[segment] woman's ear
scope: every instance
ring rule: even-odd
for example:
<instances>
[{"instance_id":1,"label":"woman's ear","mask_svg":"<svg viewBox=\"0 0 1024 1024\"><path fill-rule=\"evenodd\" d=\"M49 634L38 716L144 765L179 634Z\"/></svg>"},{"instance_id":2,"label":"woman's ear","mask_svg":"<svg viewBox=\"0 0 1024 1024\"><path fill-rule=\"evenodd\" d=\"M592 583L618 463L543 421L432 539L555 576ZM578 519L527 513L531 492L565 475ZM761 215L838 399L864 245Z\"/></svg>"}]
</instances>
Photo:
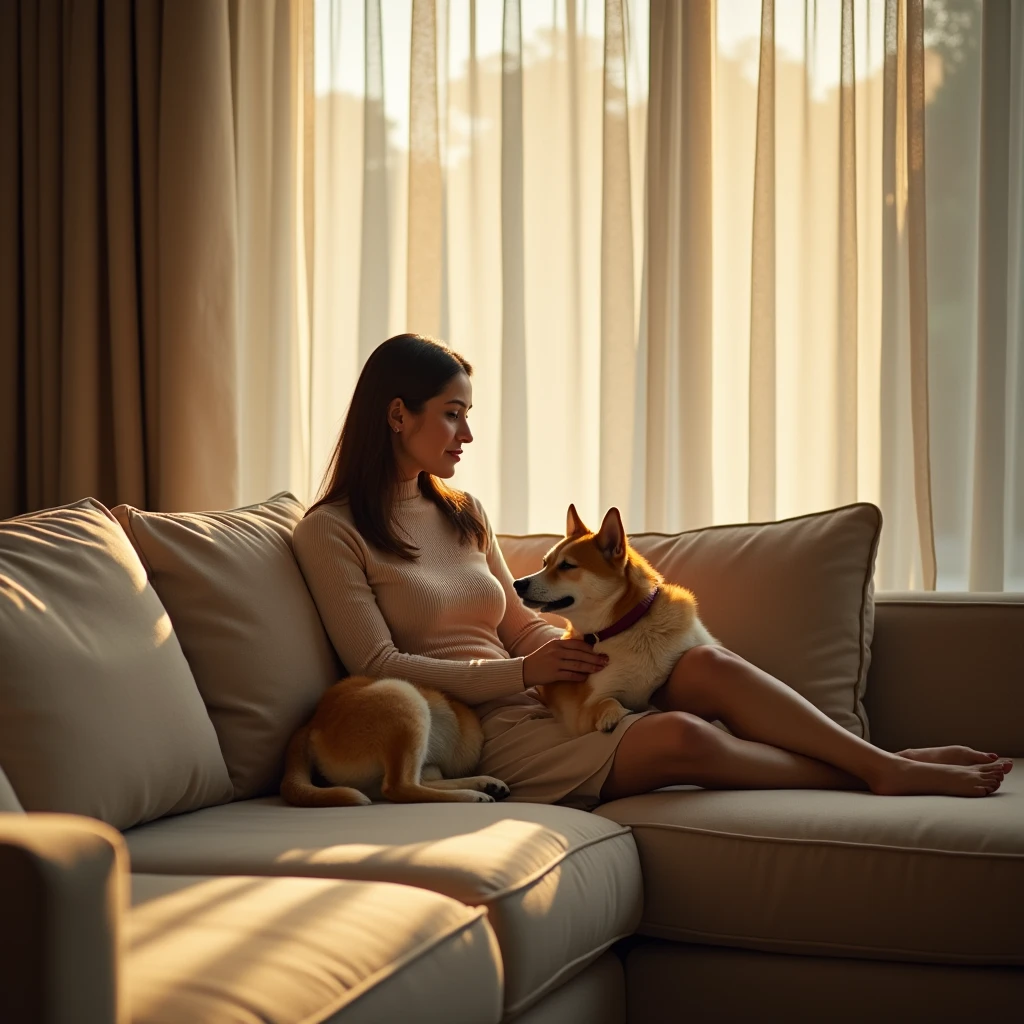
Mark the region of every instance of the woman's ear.
<instances>
[{"instance_id":1,"label":"woman's ear","mask_svg":"<svg viewBox=\"0 0 1024 1024\"><path fill-rule=\"evenodd\" d=\"M387 418L390 429L396 433L400 433L404 425L404 415L406 411L402 398L394 398L388 406Z\"/></svg>"}]
</instances>

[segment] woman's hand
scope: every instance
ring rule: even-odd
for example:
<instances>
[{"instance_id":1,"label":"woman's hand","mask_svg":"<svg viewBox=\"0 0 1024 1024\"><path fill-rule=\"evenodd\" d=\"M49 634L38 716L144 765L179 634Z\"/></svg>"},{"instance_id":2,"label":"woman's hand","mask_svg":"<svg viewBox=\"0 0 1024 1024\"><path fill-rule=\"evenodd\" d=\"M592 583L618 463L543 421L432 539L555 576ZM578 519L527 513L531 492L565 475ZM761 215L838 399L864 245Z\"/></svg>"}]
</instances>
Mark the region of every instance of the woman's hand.
<instances>
[{"instance_id":1,"label":"woman's hand","mask_svg":"<svg viewBox=\"0 0 1024 1024\"><path fill-rule=\"evenodd\" d=\"M583 640L567 639L553 639L523 659L523 679L526 687L568 681L585 681L589 676L603 668L609 660L607 655L595 653L590 645Z\"/></svg>"}]
</instances>

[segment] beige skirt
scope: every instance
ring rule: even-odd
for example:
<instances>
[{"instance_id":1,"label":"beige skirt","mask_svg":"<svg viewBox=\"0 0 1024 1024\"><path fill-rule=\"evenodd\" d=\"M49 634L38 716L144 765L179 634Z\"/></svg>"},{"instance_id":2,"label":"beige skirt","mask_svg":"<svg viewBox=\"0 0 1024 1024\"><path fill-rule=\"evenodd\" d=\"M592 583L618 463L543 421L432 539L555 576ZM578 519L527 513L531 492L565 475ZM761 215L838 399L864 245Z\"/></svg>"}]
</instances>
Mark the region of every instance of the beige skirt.
<instances>
[{"instance_id":1,"label":"beige skirt","mask_svg":"<svg viewBox=\"0 0 1024 1024\"><path fill-rule=\"evenodd\" d=\"M618 743L633 724L652 711L629 713L611 733L593 732L579 737L569 734L531 691L477 707L484 735L484 744L479 772L499 778L511 788L511 799L525 802L558 803L589 811L600 802L601 789L610 771Z\"/></svg>"}]
</instances>

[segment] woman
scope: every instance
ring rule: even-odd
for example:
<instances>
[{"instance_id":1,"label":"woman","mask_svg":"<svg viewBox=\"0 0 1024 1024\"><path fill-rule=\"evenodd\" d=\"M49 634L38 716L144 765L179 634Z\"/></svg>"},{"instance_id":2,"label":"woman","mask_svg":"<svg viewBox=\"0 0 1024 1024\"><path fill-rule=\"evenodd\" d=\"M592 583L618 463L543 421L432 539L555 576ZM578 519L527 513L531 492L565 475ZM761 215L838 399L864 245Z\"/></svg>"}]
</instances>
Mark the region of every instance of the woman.
<instances>
[{"instance_id":1,"label":"woman","mask_svg":"<svg viewBox=\"0 0 1024 1024\"><path fill-rule=\"evenodd\" d=\"M414 334L388 339L371 354L359 377L334 456L326 489L294 531L295 552L329 634L346 668L354 674L397 677L440 689L476 708L486 737L480 771L506 781L515 799L585 807L669 785L692 784L710 788L865 788L880 794L942 794L980 797L996 791L1011 764L992 755L957 746L888 753L845 731L788 686L723 648L706 646L687 651L651 702L664 713L630 714L613 731L570 738L529 690L536 684L583 680L607 661L582 641L561 639L561 632L522 606L484 510L474 498L445 486L473 437L468 421L472 394L469 362L439 342ZM708 723L724 721L731 735Z\"/></svg>"}]
</instances>

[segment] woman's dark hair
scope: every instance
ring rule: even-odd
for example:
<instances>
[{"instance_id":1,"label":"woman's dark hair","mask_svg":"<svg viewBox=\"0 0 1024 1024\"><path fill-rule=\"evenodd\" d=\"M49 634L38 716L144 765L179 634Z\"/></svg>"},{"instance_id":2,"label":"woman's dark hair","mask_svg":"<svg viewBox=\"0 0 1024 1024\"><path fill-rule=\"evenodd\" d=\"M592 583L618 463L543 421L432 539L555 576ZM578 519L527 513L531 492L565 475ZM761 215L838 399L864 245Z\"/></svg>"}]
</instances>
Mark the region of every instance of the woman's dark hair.
<instances>
[{"instance_id":1,"label":"woman's dark hair","mask_svg":"<svg viewBox=\"0 0 1024 1024\"><path fill-rule=\"evenodd\" d=\"M428 400L442 393L449 382L459 373L473 374L469 362L440 341L416 334L403 334L388 339L372 352L360 373L332 459L321 488L321 495L305 515L322 505L347 499L356 528L365 539L379 549L413 561L418 555L418 548L399 537L392 517L399 481L387 416L389 405L397 396L412 413L420 413ZM462 542L472 541L483 551L488 537L485 525L465 493L451 488L431 475L421 471L418 480L419 491L439 508L459 533Z\"/></svg>"}]
</instances>

